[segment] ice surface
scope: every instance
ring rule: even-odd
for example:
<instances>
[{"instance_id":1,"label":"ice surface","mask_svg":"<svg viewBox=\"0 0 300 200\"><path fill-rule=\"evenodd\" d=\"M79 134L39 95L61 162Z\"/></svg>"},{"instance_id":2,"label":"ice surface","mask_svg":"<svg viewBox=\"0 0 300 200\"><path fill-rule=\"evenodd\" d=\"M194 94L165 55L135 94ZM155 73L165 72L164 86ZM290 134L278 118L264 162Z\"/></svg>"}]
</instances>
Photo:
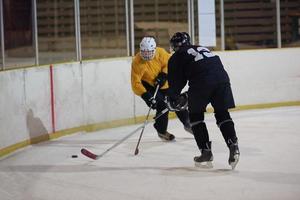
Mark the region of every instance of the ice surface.
<instances>
[{"instance_id":1,"label":"ice surface","mask_svg":"<svg viewBox=\"0 0 300 200\"><path fill-rule=\"evenodd\" d=\"M177 119L169 121L169 131L176 136L176 142L163 142L157 136L151 123L147 125L140 146L140 151L137 157L133 155L139 132L98 160L94 161L80 154L80 148L85 147L99 155L140 125L122 127L100 131L93 133L80 133L27 147L12 154L0 160L0 200L68 200L99 200L197 200L201 199L226 200L240 200L261 199L265 200L300 199L300 107L284 107L280 108L231 112L239 139L241 155L240 161L233 172L228 164L228 150L215 123L213 114L206 114L206 120L212 142L212 148L214 155L214 169L203 169L194 167L193 156L200 154L192 135L184 131L183 127ZM73 154L78 154L78 158L72 158Z\"/></svg>"}]
</instances>

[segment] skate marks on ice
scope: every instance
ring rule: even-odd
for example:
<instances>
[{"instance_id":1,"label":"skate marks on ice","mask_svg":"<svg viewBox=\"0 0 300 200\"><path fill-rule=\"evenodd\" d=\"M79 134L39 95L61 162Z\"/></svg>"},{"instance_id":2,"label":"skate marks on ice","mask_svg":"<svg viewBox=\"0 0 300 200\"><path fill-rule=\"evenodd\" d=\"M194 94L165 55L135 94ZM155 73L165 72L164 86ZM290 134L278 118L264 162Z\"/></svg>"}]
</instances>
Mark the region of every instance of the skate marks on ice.
<instances>
[{"instance_id":1,"label":"skate marks on ice","mask_svg":"<svg viewBox=\"0 0 300 200\"><path fill-rule=\"evenodd\" d=\"M102 169L97 166L93 165L89 165L90 163L89 161L89 164L83 165L82 164L76 165L71 164L59 165L46 165L48 164L40 165L13 165L9 166L9 165L0 167L0 172L17 172L36 173L48 173L52 172L65 174L63 173L69 173L71 174L77 172L93 172L102 171L100 170Z\"/></svg>"},{"instance_id":2,"label":"skate marks on ice","mask_svg":"<svg viewBox=\"0 0 300 200\"><path fill-rule=\"evenodd\" d=\"M174 166L170 167L166 166L122 166L102 166L97 163L97 165L93 164L95 162L87 162L84 164L75 164L53 165L4 165L0 166L0 172L23 173L21 172L37 174L38 173L48 173L52 172L66 174L71 174L77 172L125 172L129 174L140 174L173 176L194 177L202 177L223 176L227 175L234 176L238 176L239 178L257 181L257 182L272 183L285 184L300 185L300 173L277 172L273 171L262 171L232 170L228 168L217 168L207 169L190 166Z\"/></svg>"},{"instance_id":3,"label":"skate marks on ice","mask_svg":"<svg viewBox=\"0 0 300 200\"><path fill-rule=\"evenodd\" d=\"M13 173L29 173L36 174L61 173L62 175L66 174L79 173L103 173L108 172L119 173L123 173L136 175L141 174L155 175L176 176L191 177L198 176L202 177L221 176L233 174L237 173L237 171L233 171L229 169L203 169L190 166L180 166L176 167L160 166L124 166L126 167L118 166L103 166L95 165L90 162L84 165L80 164L81 165L64 164L66 165L22 165L0 166L0 172Z\"/></svg>"},{"instance_id":4,"label":"skate marks on ice","mask_svg":"<svg viewBox=\"0 0 300 200\"><path fill-rule=\"evenodd\" d=\"M159 138L158 137L153 139L153 135L151 138L144 136L144 137L140 144L140 153L149 151L149 150L162 147L162 148L166 145L176 145L180 144L183 148L185 146L187 147L191 145L184 143L184 141L194 142L193 141L195 140L192 138L182 138L176 137L174 140L170 141L166 141ZM126 142L123 147L124 148L128 149L130 153L132 150L132 149L134 150L136 144L136 140L134 139L131 140ZM155 134L153 133L146 133L149 134ZM156 135L154 136L155 138L156 136Z\"/></svg>"},{"instance_id":5,"label":"skate marks on ice","mask_svg":"<svg viewBox=\"0 0 300 200\"><path fill-rule=\"evenodd\" d=\"M281 172L269 171L256 171L236 170L238 169L233 170L229 168L215 168L209 169L190 167L172 167L168 168L165 168L162 173L164 175L172 176L195 177L203 177L201 178L207 177L209 178L226 176L235 177L240 179L254 181L258 183L273 184L296 185L300 186L300 174L298 173Z\"/></svg>"},{"instance_id":6,"label":"skate marks on ice","mask_svg":"<svg viewBox=\"0 0 300 200\"><path fill-rule=\"evenodd\" d=\"M300 185L300 174L298 173L279 172L265 171L242 171L234 170L223 168L216 168L208 169L198 168L190 166L167 167L161 166L128 166L124 167L120 166L105 166L93 165L92 162L89 162L84 165L41 165L22 165L0 166L0 172L23 172L36 174L37 173L48 173L52 172L65 174L77 172L125 172L129 174L137 174L160 175L171 176L194 177L206 177L229 176L236 176L242 179L251 180L258 182L283 184Z\"/></svg>"},{"instance_id":7,"label":"skate marks on ice","mask_svg":"<svg viewBox=\"0 0 300 200\"><path fill-rule=\"evenodd\" d=\"M145 174L152 175L159 174L168 176L201 177L224 176L224 175L237 176L240 178L259 182L285 184L300 185L300 173L273 171L267 171L254 169L252 170L240 170L237 168L232 171L229 165L225 167L221 162L214 162L214 168L209 169L194 167L192 161L190 165L186 165L168 166L160 164L162 166L153 165L133 166L121 166L115 163L113 167L107 161L103 163L100 160L96 161L83 161L79 156L78 161L72 161L75 159L71 159L65 163L60 165L43 164L39 165L35 164L21 165L0 165L0 172L13 173L44 173L46 174L52 172L64 174L70 174L78 172L125 172L129 174ZM104 166L109 164L111 166ZM245 168L242 165L241 168Z\"/></svg>"}]
</instances>

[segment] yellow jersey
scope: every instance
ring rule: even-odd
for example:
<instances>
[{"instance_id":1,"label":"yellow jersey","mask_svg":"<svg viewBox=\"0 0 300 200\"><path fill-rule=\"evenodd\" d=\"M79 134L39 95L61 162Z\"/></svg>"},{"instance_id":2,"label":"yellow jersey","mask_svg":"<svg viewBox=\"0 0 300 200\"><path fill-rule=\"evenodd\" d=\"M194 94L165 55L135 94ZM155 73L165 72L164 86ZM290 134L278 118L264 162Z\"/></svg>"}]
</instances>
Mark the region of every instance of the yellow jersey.
<instances>
[{"instance_id":1,"label":"yellow jersey","mask_svg":"<svg viewBox=\"0 0 300 200\"><path fill-rule=\"evenodd\" d=\"M148 61L143 60L140 54L141 53L137 53L133 59L131 67L131 84L133 92L137 95L140 96L147 91L144 86L143 87L142 81L144 81L153 86L154 86L157 75L161 72L163 72L167 74L167 71L168 61L171 55L165 49L158 47L157 46L155 53L154 58ZM168 88L168 84L167 81L161 89L166 89Z\"/></svg>"}]
</instances>

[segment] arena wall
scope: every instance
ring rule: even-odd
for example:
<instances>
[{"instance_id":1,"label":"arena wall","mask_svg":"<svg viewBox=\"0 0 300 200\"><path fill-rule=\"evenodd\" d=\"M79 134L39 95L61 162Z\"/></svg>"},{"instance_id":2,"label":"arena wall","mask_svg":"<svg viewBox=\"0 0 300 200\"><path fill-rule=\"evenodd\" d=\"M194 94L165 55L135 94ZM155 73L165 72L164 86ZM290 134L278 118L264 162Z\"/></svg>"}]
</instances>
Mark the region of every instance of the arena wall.
<instances>
[{"instance_id":1,"label":"arena wall","mask_svg":"<svg viewBox=\"0 0 300 200\"><path fill-rule=\"evenodd\" d=\"M43 66L5 71L0 72L0 157L31 144L78 132L86 132L141 122L148 109L140 98L132 93L130 82L131 57L113 59L105 59L72 63L59 64L52 66ZM236 103L237 109L260 108L280 106L300 105L300 48L288 48L284 49L274 49L214 52L221 57L226 70L230 76ZM51 84L51 76L53 82L53 88ZM50 97L54 99L53 105Z\"/></svg>"}]
</instances>

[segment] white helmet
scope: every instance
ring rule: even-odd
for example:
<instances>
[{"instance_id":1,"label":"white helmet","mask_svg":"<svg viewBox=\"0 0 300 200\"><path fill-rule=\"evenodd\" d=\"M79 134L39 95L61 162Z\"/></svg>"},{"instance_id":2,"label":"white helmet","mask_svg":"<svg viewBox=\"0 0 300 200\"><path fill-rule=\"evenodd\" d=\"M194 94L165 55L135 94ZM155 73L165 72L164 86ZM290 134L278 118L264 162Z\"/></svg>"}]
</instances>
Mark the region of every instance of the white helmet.
<instances>
[{"instance_id":1,"label":"white helmet","mask_svg":"<svg viewBox=\"0 0 300 200\"><path fill-rule=\"evenodd\" d=\"M153 59L155 54L156 46L155 38L147 36L149 37L144 37L141 42L140 45L140 54L143 60L147 61Z\"/></svg>"}]
</instances>

